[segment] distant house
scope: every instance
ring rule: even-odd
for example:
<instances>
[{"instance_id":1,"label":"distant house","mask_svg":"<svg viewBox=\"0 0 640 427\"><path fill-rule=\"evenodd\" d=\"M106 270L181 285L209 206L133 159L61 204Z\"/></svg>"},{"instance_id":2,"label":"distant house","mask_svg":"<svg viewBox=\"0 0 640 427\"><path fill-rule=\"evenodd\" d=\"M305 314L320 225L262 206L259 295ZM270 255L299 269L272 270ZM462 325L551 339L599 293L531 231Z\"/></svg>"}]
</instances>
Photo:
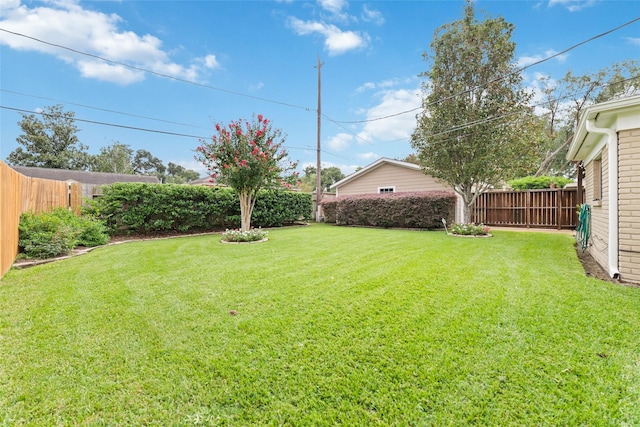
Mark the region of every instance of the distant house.
<instances>
[{"instance_id":1,"label":"distant house","mask_svg":"<svg viewBox=\"0 0 640 427\"><path fill-rule=\"evenodd\" d=\"M371 164L335 183L329 188L335 192L337 199L348 195L365 194L377 194L407 192L446 191L453 192L454 190L449 186L424 173L420 166L412 163L386 158L380 158ZM456 221L461 222L462 208L462 200L458 195L458 201L456 205Z\"/></svg>"},{"instance_id":2,"label":"distant house","mask_svg":"<svg viewBox=\"0 0 640 427\"><path fill-rule=\"evenodd\" d=\"M567 154L569 160L582 162L584 169L585 202L591 206L591 228L588 250L592 256L609 274L613 278L617 277L622 281L640 284L640 104L640 96L633 96L590 106L585 109L581 116L577 131Z\"/></svg>"},{"instance_id":3,"label":"distant house","mask_svg":"<svg viewBox=\"0 0 640 427\"><path fill-rule=\"evenodd\" d=\"M205 186L213 187L214 186L219 186L211 176L207 176L205 177L190 181L187 183L188 185Z\"/></svg>"},{"instance_id":4,"label":"distant house","mask_svg":"<svg viewBox=\"0 0 640 427\"><path fill-rule=\"evenodd\" d=\"M159 179L155 176L148 176L99 172L90 172L75 170L45 168L17 166L10 166L15 170L21 174L29 177L81 183L83 188L82 197L91 198L101 194L100 186L105 185L123 182L133 182L155 184L160 184Z\"/></svg>"}]
</instances>

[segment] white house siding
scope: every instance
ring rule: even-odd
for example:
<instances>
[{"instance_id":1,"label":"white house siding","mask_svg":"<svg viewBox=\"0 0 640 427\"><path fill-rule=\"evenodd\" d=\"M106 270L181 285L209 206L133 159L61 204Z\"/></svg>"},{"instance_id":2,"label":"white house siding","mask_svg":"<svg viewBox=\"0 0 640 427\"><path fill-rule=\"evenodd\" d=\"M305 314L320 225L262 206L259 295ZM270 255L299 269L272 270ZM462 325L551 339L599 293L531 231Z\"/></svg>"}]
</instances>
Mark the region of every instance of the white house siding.
<instances>
[{"instance_id":1,"label":"white house siding","mask_svg":"<svg viewBox=\"0 0 640 427\"><path fill-rule=\"evenodd\" d=\"M386 163L352 181L346 183L337 189L337 194L339 197L349 195L378 193L379 187L394 187L395 192L432 191L452 191L452 189L440 183L433 178L426 175L420 170L413 170L400 166Z\"/></svg>"},{"instance_id":2,"label":"white house siding","mask_svg":"<svg viewBox=\"0 0 640 427\"><path fill-rule=\"evenodd\" d=\"M625 281L640 283L640 128L638 129L627 130L619 132L619 245L619 260L620 280Z\"/></svg>"},{"instance_id":3,"label":"white house siding","mask_svg":"<svg viewBox=\"0 0 640 427\"><path fill-rule=\"evenodd\" d=\"M609 234L608 229L609 219L608 209L610 197L608 190L608 151L606 145L602 152L601 162L602 168L602 199L599 206L597 201L594 201L594 168L595 162L591 162L585 165L585 184L586 192L585 197L585 202L591 206L592 217L591 220L591 236L589 252L596 262L607 269L608 261L608 250Z\"/></svg>"}]
</instances>

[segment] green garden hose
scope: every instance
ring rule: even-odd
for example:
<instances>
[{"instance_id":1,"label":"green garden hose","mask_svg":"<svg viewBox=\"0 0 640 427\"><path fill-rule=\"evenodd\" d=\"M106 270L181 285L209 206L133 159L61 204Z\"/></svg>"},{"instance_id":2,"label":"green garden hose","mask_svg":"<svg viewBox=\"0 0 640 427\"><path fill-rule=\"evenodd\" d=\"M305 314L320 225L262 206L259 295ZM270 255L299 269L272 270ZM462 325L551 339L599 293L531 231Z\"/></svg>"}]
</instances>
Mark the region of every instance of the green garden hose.
<instances>
[{"instance_id":1,"label":"green garden hose","mask_svg":"<svg viewBox=\"0 0 640 427\"><path fill-rule=\"evenodd\" d=\"M586 204L582 204L579 215L578 222L576 230L576 239L579 246L584 253L586 251L589 242L591 229L591 209L590 205Z\"/></svg>"}]
</instances>

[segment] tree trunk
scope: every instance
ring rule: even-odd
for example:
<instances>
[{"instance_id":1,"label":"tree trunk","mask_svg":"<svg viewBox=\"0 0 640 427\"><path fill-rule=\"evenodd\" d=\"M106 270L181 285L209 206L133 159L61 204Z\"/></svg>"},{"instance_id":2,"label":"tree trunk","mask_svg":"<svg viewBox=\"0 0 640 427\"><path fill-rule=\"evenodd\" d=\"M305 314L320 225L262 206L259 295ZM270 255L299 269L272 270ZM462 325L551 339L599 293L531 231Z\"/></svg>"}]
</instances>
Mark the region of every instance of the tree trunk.
<instances>
[{"instance_id":1,"label":"tree trunk","mask_svg":"<svg viewBox=\"0 0 640 427\"><path fill-rule=\"evenodd\" d=\"M239 193L241 216L241 231L249 231L251 227L251 218L252 212L254 205L254 198L251 196L253 195L251 191L244 190Z\"/></svg>"},{"instance_id":2,"label":"tree trunk","mask_svg":"<svg viewBox=\"0 0 640 427\"><path fill-rule=\"evenodd\" d=\"M466 223L470 223L471 217L471 204L465 201L464 200L463 219L463 223L468 224Z\"/></svg>"}]
</instances>

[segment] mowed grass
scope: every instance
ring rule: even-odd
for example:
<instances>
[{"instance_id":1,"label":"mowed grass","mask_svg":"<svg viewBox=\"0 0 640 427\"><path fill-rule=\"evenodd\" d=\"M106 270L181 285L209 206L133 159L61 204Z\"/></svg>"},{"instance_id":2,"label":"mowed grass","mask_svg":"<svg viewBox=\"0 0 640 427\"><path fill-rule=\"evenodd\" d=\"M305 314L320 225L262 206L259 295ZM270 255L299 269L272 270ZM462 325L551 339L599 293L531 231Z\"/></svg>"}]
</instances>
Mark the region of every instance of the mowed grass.
<instances>
[{"instance_id":1,"label":"mowed grass","mask_svg":"<svg viewBox=\"0 0 640 427\"><path fill-rule=\"evenodd\" d=\"M463 425L640 425L640 290L586 278L575 253L571 235L498 231L489 239L452 238L441 232L364 229L316 225L306 227L271 230L267 244L220 245L218 235L130 243L102 248L77 258L23 270L11 270L0 282L0 425Z\"/></svg>"}]
</instances>

